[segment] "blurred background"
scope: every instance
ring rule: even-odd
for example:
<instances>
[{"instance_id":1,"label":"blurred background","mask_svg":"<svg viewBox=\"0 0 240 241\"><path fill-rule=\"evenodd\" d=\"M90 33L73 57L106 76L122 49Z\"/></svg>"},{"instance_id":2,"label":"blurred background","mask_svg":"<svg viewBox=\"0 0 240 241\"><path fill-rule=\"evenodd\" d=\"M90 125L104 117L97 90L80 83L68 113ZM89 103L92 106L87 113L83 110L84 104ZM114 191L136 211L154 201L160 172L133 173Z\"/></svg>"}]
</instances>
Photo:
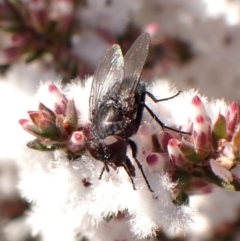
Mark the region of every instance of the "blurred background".
<instances>
[{"instance_id":1,"label":"blurred background","mask_svg":"<svg viewBox=\"0 0 240 241\"><path fill-rule=\"evenodd\" d=\"M0 0L0 176L0 241L20 241L41 240L40 236L32 238L30 225L26 221L27 213L31 205L21 198L17 188L19 170L15 160L19 152L19 139L23 136L17 121L28 108L40 81L60 80L65 84L76 78L84 79L84 77L93 74L99 60L103 54L112 44L117 43L121 46L124 53L128 50L131 45L142 32L148 32L152 39L149 56L143 71L143 77L146 81L158 77L168 80L181 90L192 88L199 89L200 93L211 98L223 98L228 101L240 102L240 0L234 0L89 0ZM163 233L159 233L158 240L201 240L205 241L240 240L240 194L232 193L217 188L213 193L200 193L190 198L190 205L198 212L199 220L198 229L192 230L185 236L168 237Z\"/></svg>"}]
</instances>

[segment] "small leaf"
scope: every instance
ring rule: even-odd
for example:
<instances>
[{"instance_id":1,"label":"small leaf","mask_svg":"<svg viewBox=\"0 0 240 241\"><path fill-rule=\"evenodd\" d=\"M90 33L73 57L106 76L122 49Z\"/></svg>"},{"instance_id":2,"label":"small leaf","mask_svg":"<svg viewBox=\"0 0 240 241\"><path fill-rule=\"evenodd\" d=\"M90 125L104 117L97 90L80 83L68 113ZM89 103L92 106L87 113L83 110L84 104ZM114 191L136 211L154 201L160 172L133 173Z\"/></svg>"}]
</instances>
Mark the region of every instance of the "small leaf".
<instances>
[{"instance_id":1,"label":"small leaf","mask_svg":"<svg viewBox=\"0 0 240 241\"><path fill-rule=\"evenodd\" d=\"M216 161L213 158L212 160L211 158L210 163L211 168L215 175L216 175L223 180L228 183L230 183L233 179L232 173Z\"/></svg>"},{"instance_id":2,"label":"small leaf","mask_svg":"<svg viewBox=\"0 0 240 241\"><path fill-rule=\"evenodd\" d=\"M58 140L61 136L61 132L59 128L53 123L51 121L45 120L40 120L38 123L38 127L41 132L41 136L47 138L51 139L52 140Z\"/></svg>"},{"instance_id":3,"label":"small leaf","mask_svg":"<svg viewBox=\"0 0 240 241\"><path fill-rule=\"evenodd\" d=\"M232 140L232 143L235 149L239 151L240 147L240 126L239 124L235 132L234 133Z\"/></svg>"},{"instance_id":4,"label":"small leaf","mask_svg":"<svg viewBox=\"0 0 240 241\"><path fill-rule=\"evenodd\" d=\"M162 150L158 140L157 135L153 135L151 136L153 147L153 151L156 152L161 152Z\"/></svg>"},{"instance_id":5,"label":"small leaf","mask_svg":"<svg viewBox=\"0 0 240 241\"><path fill-rule=\"evenodd\" d=\"M46 146L42 144L40 140L36 139L35 140L28 142L27 145L29 148L40 151L53 151L59 149L61 149L65 146L63 145L53 144Z\"/></svg>"},{"instance_id":6,"label":"small leaf","mask_svg":"<svg viewBox=\"0 0 240 241\"><path fill-rule=\"evenodd\" d=\"M155 141L159 143L157 144L160 145L160 149L162 149L165 153L168 149L168 144L169 140L173 138L171 134L170 133L166 131L163 131L153 136L157 137L156 138L157 140Z\"/></svg>"},{"instance_id":7,"label":"small leaf","mask_svg":"<svg viewBox=\"0 0 240 241\"><path fill-rule=\"evenodd\" d=\"M71 129L72 130L76 129L78 120L77 112L74 101L73 100L69 100L71 101L68 101L67 105L66 114L66 118L64 122L66 122L70 125Z\"/></svg>"},{"instance_id":8,"label":"small leaf","mask_svg":"<svg viewBox=\"0 0 240 241\"><path fill-rule=\"evenodd\" d=\"M214 174L212 170L208 168L202 168L202 171L208 180L214 183L218 186L227 190L234 191L240 191L240 182L239 177L238 177L233 174L233 180L229 183L226 182Z\"/></svg>"},{"instance_id":9,"label":"small leaf","mask_svg":"<svg viewBox=\"0 0 240 241\"><path fill-rule=\"evenodd\" d=\"M181 171L177 170L173 173L172 177L172 181L175 182L177 182L177 188L181 190L184 190L186 186L188 186L191 179L192 178L190 173L189 173L185 171Z\"/></svg>"},{"instance_id":10,"label":"small leaf","mask_svg":"<svg viewBox=\"0 0 240 241\"><path fill-rule=\"evenodd\" d=\"M184 192L182 192L176 197L177 198L173 200L173 203L178 206L185 205L189 204L189 199L188 195Z\"/></svg>"},{"instance_id":11,"label":"small leaf","mask_svg":"<svg viewBox=\"0 0 240 241\"><path fill-rule=\"evenodd\" d=\"M39 50L37 50L29 52L28 56L25 60L26 63L30 63L35 60L41 57L45 52L45 50L41 49Z\"/></svg>"},{"instance_id":12,"label":"small leaf","mask_svg":"<svg viewBox=\"0 0 240 241\"><path fill-rule=\"evenodd\" d=\"M227 135L226 124L226 120L224 116L220 114L219 114L217 119L212 128L212 143L215 150L217 149L218 144L218 140L223 139L225 139Z\"/></svg>"},{"instance_id":13,"label":"small leaf","mask_svg":"<svg viewBox=\"0 0 240 241\"><path fill-rule=\"evenodd\" d=\"M181 142L180 146L179 144L179 149L180 149L184 157L190 162L198 164L201 162L201 156L195 152L194 146L190 143L186 141L183 139Z\"/></svg>"},{"instance_id":14,"label":"small leaf","mask_svg":"<svg viewBox=\"0 0 240 241\"><path fill-rule=\"evenodd\" d=\"M54 112L47 107L42 103L39 103L38 109L40 110L38 111L43 111L47 113L49 117L48 119L52 121L53 122L55 122L56 118L56 116Z\"/></svg>"}]
</instances>

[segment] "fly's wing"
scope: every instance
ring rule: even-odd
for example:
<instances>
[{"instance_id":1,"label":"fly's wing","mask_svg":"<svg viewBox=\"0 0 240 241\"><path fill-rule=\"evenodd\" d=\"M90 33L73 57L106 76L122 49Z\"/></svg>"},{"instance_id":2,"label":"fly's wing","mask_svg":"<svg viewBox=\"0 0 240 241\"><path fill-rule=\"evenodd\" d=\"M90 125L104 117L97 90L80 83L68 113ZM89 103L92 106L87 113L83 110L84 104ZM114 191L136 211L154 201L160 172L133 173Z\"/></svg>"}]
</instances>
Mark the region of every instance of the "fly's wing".
<instances>
[{"instance_id":1,"label":"fly's wing","mask_svg":"<svg viewBox=\"0 0 240 241\"><path fill-rule=\"evenodd\" d=\"M137 39L130 48L124 57L124 80L121 86L120 90L120 94L124 92L124 95L128 95L134 92L139 82L141 76L142 70L146 60L148 54L150 41L150 35L147 33L142 33Z\"/></svg>"},{"instance_id":2,"label":"fly's wing","mask_svg":"<svg viewBox=\"0 0 240 241\"><path fill-rule=\"evenodd\" d=\"M92 114L93 116L92 110L97 111L97 109L103 98L109 91L113 91L116 90L116 94L117 93L121 83L123 79L123 70L124 62L122 52L119 46L120 45L114 45L109 49L108 49L100 61L100 62L94 75L92 84L91 89L89 102L90 110L90 120L92 120Z\"/></svg>"}]
</instances>

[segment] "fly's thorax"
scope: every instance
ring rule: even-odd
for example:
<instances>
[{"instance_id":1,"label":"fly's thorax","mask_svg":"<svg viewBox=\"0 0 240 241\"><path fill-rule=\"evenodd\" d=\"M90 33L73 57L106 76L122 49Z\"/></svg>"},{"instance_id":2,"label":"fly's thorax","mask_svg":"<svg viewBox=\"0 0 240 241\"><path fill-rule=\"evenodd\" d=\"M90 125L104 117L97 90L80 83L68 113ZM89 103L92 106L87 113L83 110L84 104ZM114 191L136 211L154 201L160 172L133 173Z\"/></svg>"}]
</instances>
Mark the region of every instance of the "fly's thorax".
<instances>
[{"instance_id":1,"label":"fly's thorax","mask_svg":"<svg viewBox=\"0 0 240 241\"><path fill-rule=\"evenodd\" d=\"M103 139L107 136L112 135L119 135L122 137L124 118L121 104L118 100L110 98L101 103L98 109L98 112L95 113L92 120L93 127L95 134L99 137Z\"/></svg>"},{"instance_id":2,"label":"fly's thorax","mask_svg":"<svg viewBox=\"0 0 240 241\"><path fill-rule=\"evenodd\" d=\"M94 119L94 121L96 117L98 119L95 121L109 123L122 121L123 119L123 115L121 105L117 100L109 99L101 104L97 113L95 114Z\"/></svg>"}]
</instances>

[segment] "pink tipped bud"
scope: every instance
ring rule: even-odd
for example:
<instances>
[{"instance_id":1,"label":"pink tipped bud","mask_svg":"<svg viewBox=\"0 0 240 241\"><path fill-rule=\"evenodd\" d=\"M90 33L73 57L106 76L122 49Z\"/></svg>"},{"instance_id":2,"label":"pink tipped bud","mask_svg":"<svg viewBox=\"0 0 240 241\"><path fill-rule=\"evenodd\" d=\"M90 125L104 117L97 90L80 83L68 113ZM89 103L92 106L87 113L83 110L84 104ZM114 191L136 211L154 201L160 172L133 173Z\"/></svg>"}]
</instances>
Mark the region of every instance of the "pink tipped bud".
<instances>
[{"instance_id":1,"label":"pink tipped bud","mask_svg":"<svg viewBox=\"0 0 240 241\"><path fill-rule=\"evenodd\" d=\"M155 152L153 152L147 156L146 161L150 170L153 172L169 171L174 169L173 165L169 162L169 159L165 156Z\"/></svg>"},{"instance_id":2,"label":"pink tipped bud","mask_svg":"<svg viewBox=\"0 0 240 241\"><path fill-rule=\"evenodd\" d=\"M0 52L0 65L4 65L9 64L19 59L20 58L23 51L21 48L17 47L8 47L10 48L6 48L1 51Z\"/></svg>"},{"instance_id":3,"label":"pink tipped bud","mask_svg":"<svg viewBox=\"0 0 240 241\"><path fill-rule=\"evenodd\" d=\"M85 138L83 132L79 131L77 131L73 133L69 142L68 146L69 150L70 150L75 153L79 153L83 148L85 143Z\"/></svg>"},{"instance_id":4,"label":"pink tipped bud","mask_svg":"<svg viewBox=\"0 0 240 241\"><path fill-rule=\"evenodd\" d=\"M153 150L153 144L151 138L152 131L151 128L150 124L146 123L144 123L139 127L138 134L139 138L137 140L138 149L141 156L142 154L143 158L146 158Z\"/></svg>"},{"instance_id":5,"label":"pink tipped bud","mask_svg":"<svg viewBox=\"0 0 240 241\"><path fill-rule=\"evenodd\" d=\"M202 116L210 123L210 119L207 114L203 103L200 98L197 95L193 97L191 104L192 108L191 106L191 112L190 117L191 121L194 121L195 120L197 116L201 115Z\"/></svg>"},{"instance_id":6,"label":"pink tipped bud","mask_svg":"<svg viewBox=\"0 0 240 241\"><path fill-rule=\"evenodd\" d=\"M52 1L52 10L49 17L57 22L57 24L56 28L60 31L66 32L71 26L73 19L74 4L75 4L73 0L54 0L56 1Z\"/></svg>"},{"instance_id":7,"label":"pink tipped bud","mask_svg":"<svg viewBox=\"0 0 240 241\"><path fill-rule=\"evenodd\" d=\"M40 136L41 134L37 127L32 123L32 121L25 119L21 119L20 118L19 123L22 127L24 130L33 135L40 138L42 137Z\"/></svg>"},{"instance_id":8,"label":"pink tipped bud","mask_svg":"<svg viewBox=\"0 0 240 241\"><path fill-rule=\"evenodd\" d=\"M174 139L170 139L168 143L168 152L171 160L173 164L177 167L183 168L184 167L189 164L188 163L188 162L184 157L179 147L179 145L182 143L176 139L172 138Z\"/></svg>"},{"instance_id":9,"label":"pink tipped bud","mask_svg":"<svg viewBox=\"0 0 240 241\"><path fill-rule=\"evenodd\" d=\"M29 32L20 32L22 33L17 33L12 36L12 41L15 47L16 46L24 46L29 43L29 40L30 42L32 38L32 34Z\"/></svg>"},{"instance_id":10,"label":"pink tipped bud","mask_svg":"<svg viewBox=\"0 0 240 241\"><path fill-rule=\"evenodd\" d=\"M236 127L239 121L239 110L238 105L234 102L232 102L228 107L226 113L227 132L227 140L231 140L232 137L234 133Z\"/></svg>"},{"instance_id":11,"label":"pink tipped bud","mask_svg":"<svg viewBox=\"0 0 240 241\"><path fill-rule=\"evenodd\" d=\"M157 153L151 153L146 159L147 163L151 166L152 166L156 165L159 161L159 154Z\"/></svg>"},{"instance_id":12,"label":"pink tipped bud","mask_svg":"<svg viewBox=\"0 0 240 241\"><path fill-rule=\"evenodd\" d=\"M79 145L83 146L85 142L85 140L83 132L79 131L77 131L73 133L71 137L71 142L75 145Z\"/></svg>"},{"instance_id":13,"label":"pink tipped bud","mask_svg":"<svg viewBox=\"0 0 240 241\"><path fill-rule=\"evenodd\" d=\"M144 32L148 32L151 36L154 36L158 33L159 29L159 24L157 22L153 22L149 24L145 27L145 28Z\"/></svg>"},{"instance_id":14,"label":"pink tipped bud","mask_svg":"<svg viewBox=\"0 0 240 241\"><path fill-rule=\"evenodd\" d=\"M61 136L60 131L56 125L52 122L48 120L40 120L38 123L38 127L42 137L48 138L52 140L58 140L60 137Z\"/></svg>"},{"instance_id":15,"label":"pink tipped bud","mask_svg":"<svg viewBox=\"0 0 240 241\"><path fill-rule=\"evenodd\" d=\"M204 117L200 115L198 115L195 119L193 123L193 136L195 151L203 157L204 156L205 157L209 155L211 153L212 149L212 143L211 139L212 139L211 131L211 127Z\"/></svg>"},{"instance_id":16,"label":"pink tipped bud","mask_svg":"<svg viewBox=\"0 0 240 241\"><path fill-rule=\"evenodd\" d=\"M38 0L33 0L35 1L30 1L28 2L29 14L31 20L31 24L38 32L42 32L46 30L50 23L49 16L48 18L49 12L49 11L44 1Z\"/></svg>"},{"instance_id":17,"label":"pink tipped bud","mask_svg":"<svg viewBox=\"0 0 240 241\"><path fill-rule=\"evenodd\" d=\"M28 111L29 116L34 124L37 126L39 125L37 124L41 121L50 119L49 118L49 117L48 113L47 113L43 111Z\"/></svg>"},{"instance_id":18,"label":"pink tipped bud","mask_svg":"<svg viewBox=\"0 0 240 241\"><path fill-rule=\"evenodd\" d=\"M62 94L59 90L54 84L50 84L49 87L49 91L53 98L55 103L54 110L55 113L57 114L61 114L65 116L67 108L67 99L64 94Z\"/></svg>"},{"instance_id":19,"label":"pink tipped bud","mask_svg":"<svg viewBox=\"0 0 240 241\"><path fill-rule=\"evenodd\" d=\"M215 175L217 176L226 182L229 183L233 181L233 176L231 172L215 160L213 159L211 159L210 162L211 168Z\"/></svg>"},{"instance_id":20,"label":"pink tipped bud","mask_svg":"<svg viewBox=\"0 0 240 241\"><path fill-rule=\"evenodd\" d=\"M189 184L187 191L187 193L193 195L200 194L204 194L211 193L213 190L213 188L210 183L206 180L201 178L202 179L198 178L192 178L190 183Z\"/></svg>"},{"instance_id":21,"label":"pink tipped bud","mask_svg":"<svg viewBox=\"0 0 240 241\"><path fill-rule=\"evenodd\" d=\"M166 152L167 152L167 149L169 140L173 138L171 134L167 132L161 132L156 135L156 136L162 150Z\"/></svg>"}]
</instances>

